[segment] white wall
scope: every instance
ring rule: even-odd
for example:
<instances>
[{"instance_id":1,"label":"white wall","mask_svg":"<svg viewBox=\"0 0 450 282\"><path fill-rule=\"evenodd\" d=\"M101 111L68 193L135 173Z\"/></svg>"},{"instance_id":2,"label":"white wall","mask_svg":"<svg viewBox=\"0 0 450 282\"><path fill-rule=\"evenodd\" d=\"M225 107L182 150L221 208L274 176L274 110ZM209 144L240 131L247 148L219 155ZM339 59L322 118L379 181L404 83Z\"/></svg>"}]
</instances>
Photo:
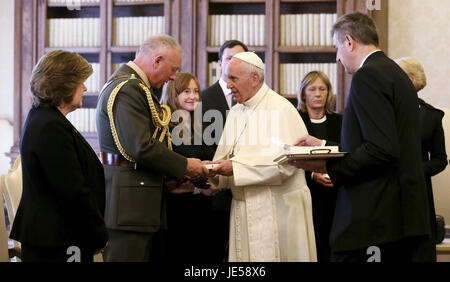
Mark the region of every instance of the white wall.
<instances>
[{"instance_id":1,"label":"white wall","mask_svg":"<svg viewBox=\"0 0 450 282\"><path fill-rule=\"evenodd\" d=\"M437 107L450 108L450 96L448 92L450 88L450 58L449 54L450 38L449 34L450 24L450 2L447 0L390 0L388 14L388 56L394 59L401 57L410 56L416 59L423 65L427 78L427 85L423 90L419 92L419 96L429 103Z\"/></svg>"},{"instance_id":2,"label":"white wall","mask_svg":"<svg viewBox=\"0 0 450 282\"><path fill-rule=\"evenodd\" d=\"M446 146L447 154L450 158L450 110L450 97L449 93L450 85L450 74L449 70L450 60L449 54L450 38L449 34L450 24L450 6L448 0L389 0L388 21L388 54L392 59L408 56L414 57L423 65L427 78L427 86L419 93L419 97L436 107L444 109L445 115L443 122L446 139ZM450 222L450 167L448 166L444 171L432 178L435 204L437 213L443 215L448 226Z\"/></svg>"},{"instance_id":3,"label":"white wall","mask_svg":"<svg viewBox=\"0 0 450 282\"><path fill-rule=\"evenodd\" d=\"M14 78L14 0L2 0L0 12L0 26L2 30L1 35L2 42L0 45L0 62L2 62L2 66L0 69L0 149L0 174L6 173L10 167L10 159L4 155L5 153L10 151L13 141L13 128L12 124L13 118L13 100Z\"/></svg>"}]
</instances>

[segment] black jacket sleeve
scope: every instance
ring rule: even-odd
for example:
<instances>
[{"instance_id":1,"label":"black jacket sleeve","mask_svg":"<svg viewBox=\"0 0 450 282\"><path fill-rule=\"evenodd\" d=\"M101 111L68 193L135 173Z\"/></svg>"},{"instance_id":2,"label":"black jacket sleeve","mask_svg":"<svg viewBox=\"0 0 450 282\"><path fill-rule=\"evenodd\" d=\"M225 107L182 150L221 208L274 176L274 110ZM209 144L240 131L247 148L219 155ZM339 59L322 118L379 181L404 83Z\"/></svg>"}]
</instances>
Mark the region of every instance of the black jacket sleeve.
<instances>
[{"instance_id":1,"label":"black jacket sleeve","mask_svg":"<svg viewBox=\"0 0 450 282\"><path fill-rule=\"evenodd\" d=\"M423 164L424 173L426 177L430 177L435 175L444 170L448 163L447 158L445 144L444 129L443 131L442 123L443 113L441 112L434 111L434 119L424 122L433 122L433 129L429 146L429 160L424 161Z\"/></svg>"}]
</instances>

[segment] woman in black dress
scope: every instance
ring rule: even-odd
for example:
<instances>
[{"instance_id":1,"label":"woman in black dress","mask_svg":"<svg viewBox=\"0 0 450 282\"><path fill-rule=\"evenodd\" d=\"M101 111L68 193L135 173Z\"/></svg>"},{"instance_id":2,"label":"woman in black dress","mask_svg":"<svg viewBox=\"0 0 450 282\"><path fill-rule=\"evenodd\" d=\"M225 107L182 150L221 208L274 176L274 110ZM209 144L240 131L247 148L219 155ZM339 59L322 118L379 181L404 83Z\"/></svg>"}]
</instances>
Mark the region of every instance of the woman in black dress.
<instances>
[{"instance_id":1,"label":"woman in black dress","mask_svg":"<svg viewBox=\"0 0 450 282\"><path fill-rule=\"evenodd\" d=\"M212 204L212 195L214 191L210 189L206 178L198 178L194 179L184 179L180 182L168 181L167 219L168 223L167 237L167 257L168 261L189 262L211 262L211 256L210 249L214 238L211 238L212 226L210 219ZM196 108L200 98L200 86L195 76L189 73L177 73L176 80L168 82L163 91L161 103L166 104L171 108L172 114L171 126L172 146L174 151L186 157L204 160L211 160L214 153L210 148L203 143L201 131L201 109Z\"/></svg>"},{"instance_id":2,"label":"woman in black dress","mask_svg":"<svg viewBox=\"0 0 450 282\"><path fill-rule=\"evenodd\" d=\"M430 214L431 232L432 238L430 246L430 255L432 260L436 262L436 251L435 247L436 235L436 218L432 185L431 177L443 171L447 165L447 157L446 153L444 131L442 125L442 120L444 112L435 108L423 100L419 98L419 108L421 136L423 169L429 198ZM426 86L426 77L423 68L419 62L413 58L408 57L397 59L396 61L409 77L418 93L422 89Z\"/></svg>"},{"instance_id":3,"label":"woman in black dress","mask_svg":"<svg viewBox=\"0 0 450 282\"><path fill-rule=\"evenodd\" d=\"M342 120L342 115L333 112L335 104L335 99L329 79L323 72L317 71L311 71L302 79L298 96L298 110L310 135L322 140L322 145L335 146L339 145ZM331 249L329 243L329 237L334 214L337 192L327 174L311 172L306 171L305 175L312 199L313 219L315 233L318 262L326 262L330 261Z\"/></svg>"}]
</instances>

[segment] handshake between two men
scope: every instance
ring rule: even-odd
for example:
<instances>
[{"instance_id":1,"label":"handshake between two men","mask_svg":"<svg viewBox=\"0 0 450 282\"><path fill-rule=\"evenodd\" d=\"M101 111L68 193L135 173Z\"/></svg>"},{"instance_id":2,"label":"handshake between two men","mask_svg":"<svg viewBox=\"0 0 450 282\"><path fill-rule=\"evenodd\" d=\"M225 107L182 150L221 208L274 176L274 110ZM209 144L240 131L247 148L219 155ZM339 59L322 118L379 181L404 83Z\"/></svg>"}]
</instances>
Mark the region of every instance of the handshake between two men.
<instances>
[{"instance_id":1,"label":"handshake between two men","mask_svg":"<svg viewBox=\"0 0 450 282\"><path fill-rule=\"evenodd\" d=\"M194 158L187 158L187 167L184 179L178 182L172 181L168 181L168 188L172 193L183 192L191 191L195 193L202 193L206 195L210 196L216 193L211 187L208 177L213 177L218 174L226 176L230 176L233 175L233 170L231 160L207 161L202 161L198 159Z\"/></svg>"},{"instance_id":2,"label":"handshake between two men","mask_svg":"<svg viewBox=\"0 0 450 282\"><path fill-rule=\"evenodd\" d=\"M232 161L228 159L224 159L215 161L202 161L198 159L188 158L188 161L186 174L188 178L196 180L200 178L206 179L208 177L213 177L217 175L229 176L233 176L233 168ZM325 186L332 187L334 186L327 175L326 164L326 160L322 159L306 159L304 160L292 160L288 162L289 165L309 171L314 172L313 176L315 181ZM294 142L293 146L321 146L323 141L310 135L306 135L299 138ZM197 188L210 188L209 182L205 181L205 185Z\"/></svg>"}]
</instances>

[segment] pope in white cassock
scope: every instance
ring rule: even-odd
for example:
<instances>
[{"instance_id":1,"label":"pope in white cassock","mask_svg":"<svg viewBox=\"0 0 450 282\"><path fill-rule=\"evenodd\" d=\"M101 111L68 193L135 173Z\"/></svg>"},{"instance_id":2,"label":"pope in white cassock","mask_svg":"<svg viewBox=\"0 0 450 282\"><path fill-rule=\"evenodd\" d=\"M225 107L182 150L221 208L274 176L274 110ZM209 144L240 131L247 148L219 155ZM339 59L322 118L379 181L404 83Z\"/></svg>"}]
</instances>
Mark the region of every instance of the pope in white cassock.
<instances>
[{"instance_id":1,"label":"pope in white cassock","mask_svg":"<svg viewBox=\"0 0 450 282\"><path fill-rule=\"evenodd\" d=\"M235 55L225 71L228 78L227 87L231 89L237 103L230 111L213 162L220 164L210 171L212 187L219 189L230 187L233 195L230 218L229 261L260 262L285 261L316 261L316 253L310 193L305 180L304 171L289 165L279 165L272 161L283 152L283 148L270 140L280 141L286 144L293 144L297 137L307 134L307 130L298 112L289 101L272 90L264 83L264 64L254 52L243 52Z\"/></svg>"}]
</instances>

